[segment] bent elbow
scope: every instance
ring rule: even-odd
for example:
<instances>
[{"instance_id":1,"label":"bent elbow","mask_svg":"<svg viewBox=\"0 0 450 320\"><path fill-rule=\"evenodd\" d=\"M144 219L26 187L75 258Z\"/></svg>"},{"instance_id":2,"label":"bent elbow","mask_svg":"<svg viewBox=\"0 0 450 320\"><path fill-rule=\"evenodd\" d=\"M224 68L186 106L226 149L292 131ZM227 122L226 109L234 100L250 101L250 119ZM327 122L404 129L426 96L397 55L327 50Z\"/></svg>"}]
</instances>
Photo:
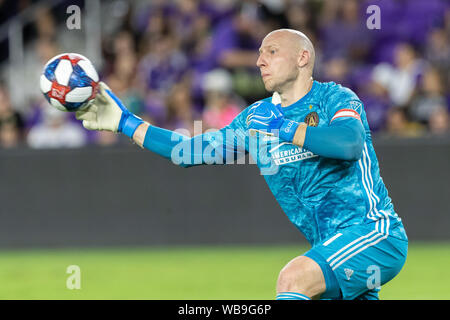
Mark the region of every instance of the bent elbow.
<instances>
[{"instance_id":1,"label":"bent elbow","mask_svg":"<svg viewBox=\"0 0 450 320\"><path fill-rule=\"evenodd\" d=\"M356 130L356 128L349 128L347 142L348 140L348 143L345 149L345 160L352 161L356 161L362 158L363 153L365 137L365 133L363 129L364 128L360 128L363 130Z\"/></svg>"},{"instance_id":2,"label":"bent elbow","mask_svg":"<svg viewBox=\"0 0 450 320\"><path fill-rule=\"evenodd\" d=\"M363 146L364 146L362 138L358 138L354 142L347 146L344 158L346 158L343 160L353 161L355 161L360 160L363 154Z\"/></svg>"},{"instance_id":3,"label":"bent elbow","mask_svg":"<svg viewBox=\"0 0 450 320\"><path fill-rule=\"evenodd\" d=\"M360 159L361 159L363 153L363 149L361 145L358 145L354 147L349 158L350 161L356 161Z\"/></svg>"}]
</instances>

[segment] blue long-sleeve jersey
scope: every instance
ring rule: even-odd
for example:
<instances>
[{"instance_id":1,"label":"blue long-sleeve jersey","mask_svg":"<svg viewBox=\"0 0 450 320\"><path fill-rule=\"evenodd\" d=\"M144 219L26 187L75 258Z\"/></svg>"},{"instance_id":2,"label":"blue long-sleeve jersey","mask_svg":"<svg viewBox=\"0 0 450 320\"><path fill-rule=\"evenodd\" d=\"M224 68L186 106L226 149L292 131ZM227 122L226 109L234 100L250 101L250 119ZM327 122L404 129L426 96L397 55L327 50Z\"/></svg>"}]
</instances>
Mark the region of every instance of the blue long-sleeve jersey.
<instances>
[{"instance_id":1,"label":"blue long-sleeve jersey","mask_svg":"<svg viewBox=\"0 0 450 320\"><path fill-rule=\"evenodd\" d=\"M249 135L246 120L250 106L244 110L227 126L215 132L207 133L190 138L160 128L152 127L148 130L144 143L145 147L171 160L178 165L187 166L202 164L215 164L238 163L244 153L250 153L252 159L259 167L272 193L290 220L304 235L313 246L337 233L340 229L359 224L371 224L375 231L405 240L406 235L400 219L395 212L386 188L380 175L378 162L373 146L369 127L362 103L354 92L333 82L325 83L314 81L312 88L303 98L291 105L282 108L285 118L300 122L304 122L309 126L303 148L260 133L253 136ZM331 128L338 123L344 124L355 119L363 125L362 139L359 151L351 152L348 157L332 158L337 152L320 152L320 135L308 134L308 130L313 131L317 128ZM333 145L339 149L339 144L346 150L350 150L343 134L343 141L338 141ZM261 101L270 101L270 97Z\"/></svg>"}]
</instances>

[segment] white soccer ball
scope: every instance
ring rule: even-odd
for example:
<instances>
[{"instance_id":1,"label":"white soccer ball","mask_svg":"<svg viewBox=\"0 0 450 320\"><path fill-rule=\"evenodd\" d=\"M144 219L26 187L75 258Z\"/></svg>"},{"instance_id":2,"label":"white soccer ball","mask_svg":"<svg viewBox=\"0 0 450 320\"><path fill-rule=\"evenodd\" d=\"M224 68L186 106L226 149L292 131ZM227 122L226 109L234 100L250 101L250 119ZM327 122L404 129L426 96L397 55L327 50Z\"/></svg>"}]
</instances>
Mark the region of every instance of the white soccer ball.
<instances>
[{"instance_id":1,"label":"white soccer ball","mask_svg":"<svg viewBox=\"0 0 450 320\"><path fill-rule=\"evenodd\" d=\"M42 92L51 105L62 111L75 111L80 110L87 106L95 97L98 89L99 77L92 63L85 57L79 54L73 53L63 53L49 60L45 66L40 77L40 88Z\"/></svg>"}]
</instances>

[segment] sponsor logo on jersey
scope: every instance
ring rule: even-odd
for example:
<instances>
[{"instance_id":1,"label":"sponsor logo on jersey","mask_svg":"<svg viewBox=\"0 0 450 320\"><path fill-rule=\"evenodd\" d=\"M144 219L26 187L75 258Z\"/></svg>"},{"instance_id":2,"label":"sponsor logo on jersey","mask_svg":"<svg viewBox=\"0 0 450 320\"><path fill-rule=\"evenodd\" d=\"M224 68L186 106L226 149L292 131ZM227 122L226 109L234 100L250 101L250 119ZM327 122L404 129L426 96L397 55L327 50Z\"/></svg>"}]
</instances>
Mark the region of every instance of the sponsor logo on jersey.
<instances>
[{"instance_id":1,"label":"sponsor logo on jersey","mask_svg":"<svg viewBox=\"0 0 450 320\"><path fill-rule=\"evenodd\" d=\"M303 148L284 142L269 151L272 158L276 165L282 165L307 159L312 158L318 156ZM280 150L280 146L287 145L292 146L288 149Z\"/></svg>"}]
</instances>

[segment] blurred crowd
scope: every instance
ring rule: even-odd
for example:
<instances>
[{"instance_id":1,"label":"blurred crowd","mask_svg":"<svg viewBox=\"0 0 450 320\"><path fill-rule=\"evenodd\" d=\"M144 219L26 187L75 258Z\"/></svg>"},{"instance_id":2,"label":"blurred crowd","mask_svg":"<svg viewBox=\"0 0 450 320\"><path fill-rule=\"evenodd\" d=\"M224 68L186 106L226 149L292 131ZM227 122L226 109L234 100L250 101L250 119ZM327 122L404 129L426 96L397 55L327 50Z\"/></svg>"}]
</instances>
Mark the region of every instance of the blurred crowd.
<instances>
[{"instance_id":1,"label":"blurred crowd","mask_svg":"<svg viewBox=\"0 0 450 320\"><path fill-rule=\"evenodd\" d=\"M363 101L373 135L399 136L403 137L440 136L450 134L450 3L445 0L372 0L368 1L348 0L339 1L301 0L250 0L244 1L154 0L150 1L123 2L121 18L113 29L103 34L102 50L103 64L97 67L101 77L120 98L129 109L151 123L172 130L184 128L187 133L194 134L194 121L202 120L201 131L225 126L242 110L254 101L269 96L263 86L256 64L259 45L263 37L272 30L279 28L292 28L304 32L312 41L316 49L315 79L319 81L333 81L353 89ZM105 132L89 132L83 129L72 113L63 113L51 108L39 92L37 80L42 66L52 57L66 50L65 42L70 36L68 29L61 35L56 14L50 8L41 7L33 27L34 33L32 50L36 68L28 68L30 82L26 88L36 94L25 108L17 108L12 104L5 84L0 85L0 146L6 148L24 144L34 148L75 147L89 144L110 145L126 141L120 136ZM372 30L367 27L367 7L374 4L381 8L381 28Z\"/></svg>"}]
</instances>

